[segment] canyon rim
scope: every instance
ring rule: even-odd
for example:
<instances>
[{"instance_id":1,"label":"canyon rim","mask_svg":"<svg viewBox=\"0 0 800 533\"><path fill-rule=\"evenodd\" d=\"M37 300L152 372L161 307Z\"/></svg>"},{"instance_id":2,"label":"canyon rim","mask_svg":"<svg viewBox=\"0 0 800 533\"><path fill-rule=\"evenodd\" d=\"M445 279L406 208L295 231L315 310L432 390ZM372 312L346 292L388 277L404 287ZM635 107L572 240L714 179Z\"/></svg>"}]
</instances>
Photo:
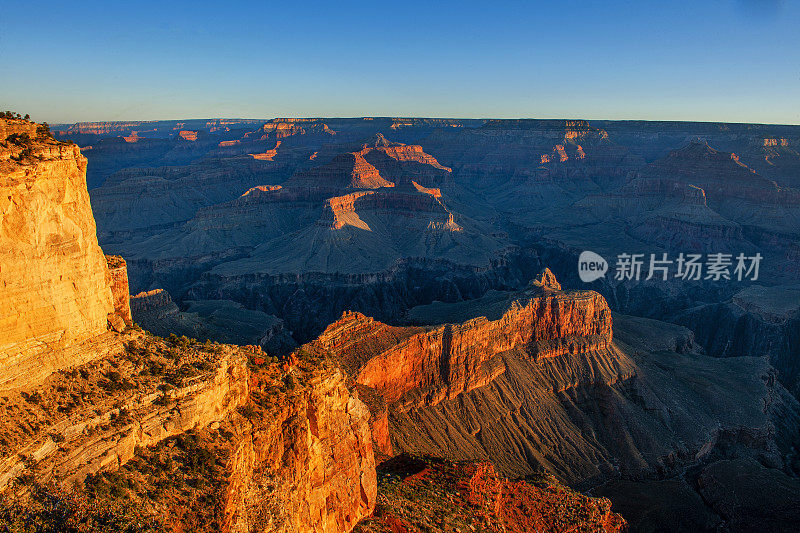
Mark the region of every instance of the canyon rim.
<instances>
[{"instance_id":1,"label":"canyon rim","mask_svg":"<svg viewBox=\"0 0 800 533\"><path fill-rule=\"evenodd\" d=\"M0 1L0 533L793 533L800 530L800 79L800 3L775 0L699 2L421 2L156 2L76 3Z\"/></svg>"}]
</instances>

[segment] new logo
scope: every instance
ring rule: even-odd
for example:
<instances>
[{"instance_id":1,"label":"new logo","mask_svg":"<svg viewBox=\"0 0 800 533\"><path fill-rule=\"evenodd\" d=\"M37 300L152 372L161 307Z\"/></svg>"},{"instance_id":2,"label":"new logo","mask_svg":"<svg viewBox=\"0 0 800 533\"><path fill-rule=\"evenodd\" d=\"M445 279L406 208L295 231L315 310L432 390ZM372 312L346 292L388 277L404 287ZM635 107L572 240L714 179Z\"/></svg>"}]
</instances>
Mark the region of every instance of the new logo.
<instances>
[{"instance_id":1,"label":"new logo","mask_svg":"<svg viewBox=\"0 0 800 533\"><path fill-rule=\"evenodd\" d=\"M581 281L588 283L603 277L608 270L608 264L602 256L590 251L583 251L580 255L578 261L578 270Z\"/></svg>"}]
</instances>

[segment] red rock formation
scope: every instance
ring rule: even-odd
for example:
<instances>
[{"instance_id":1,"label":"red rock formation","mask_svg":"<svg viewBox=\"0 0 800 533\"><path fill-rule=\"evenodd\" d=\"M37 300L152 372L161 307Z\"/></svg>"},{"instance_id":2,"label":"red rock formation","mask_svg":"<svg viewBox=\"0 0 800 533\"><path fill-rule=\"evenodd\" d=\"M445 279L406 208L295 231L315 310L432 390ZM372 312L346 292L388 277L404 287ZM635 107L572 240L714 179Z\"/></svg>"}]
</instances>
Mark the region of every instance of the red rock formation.
<instances>
[{"instance_id":1,"label":"red rock formation","mask_svg":"<svg viewBox=\"0 0 800 533\"><path fill-rule=\"evenodd\" d=\"M71 492L92 491L93 482L116 470L115 476L135 475L138 462L131 459L151 452L172 437L198 443L197 433L215 434L230 444L225 454L205 462L204 477L187 480L170 469L150 469L138 484L164 474L182 495L205 483L215 488L191 517L161 504L166 498L151 498L148 490L136 495L138 511L167 522L176 531L219 509L225 518L216 531L347 532L376 505L376 480L368 408L347 390L343 374L318 361L299 361L291 356L285 366L268 365L266 353L253 346L241 348L179 338L167 341L125 326L132 322L125 262L120 256L104 256L98 244L85 181L86 163L76 146L60 144L49 137L26 142L36 157L32 160L14 142L0 150L0 190L4 199L0 229L0 286L0 362L4 363L0 378L5 416L0 418L0 491L29 482L58 487ZM132 298L134 312L164 313L178 310L164 291L151 291ZM266 415L249 420L242 416L258 410ZM116 495L94 494L105 504ZM120 332L107 332L107 323ZM225 433L214 432L224 423Z\"/></svg>"},{"instance_id":2,"label":"red rock formation","mask_svg":"<svg viewBox=\"0 0 800 533\"><path fill-rule=\"evenodd\" d=\"M38 124L22 119L0 119L0 140L5 141L8 136L15 134L26 134L32 137L36 137L36 135Z\"/></svg>"},{"instance_id":3,"label":"red rock formation","mask_svg":"<svg viewBox=\"0 0 800 533\"><path fill-rule=\"evenodd\" d=\"M282 185L262 185L254 187L249 189L241 195L243 197L251 194L257 191L263 192L267 192L276 191L282 189Z\"/></svg>"},{"instance_id":4,"label":"red rock formation","mask_svg":"<svg viewBox=\"0 0 800 533\"><path fill-rule=\"evenodd\" d=\"M389 338L397 340L390 346L375 351L375 337L386 338L390 328L358 313L347 313L312 343L312 349L335 352L345 369L353 369L356 383L374 389L389 404L396 404L402 410L421 405L432 405L485 385L506 370L497 354L523 346L531 356L537 359L553 357L569 353L584 353L608 348L611 342L611 315L605 300L595 292L583 292L570 294L553 293L536 296L513 305L499 320L491 321L481 317L461 324L441 326L428 331L396 330ZM373 355L368 361L359 360L366 350Z\"/></svg>"},{"instance_id":5,"label":"red rock formation","mask_svg":"<svg viewBox=\"0 0 800 533\"><path fill-rule=\"evenodd\" d=\"M561 287L555 276L549 268L544 268L540 275L532 281L532 284L543 288L551 290L560 291Z\"/></svg>"},{"instance_id":6,"label":"red rock formation","mask_svg":"<svg viewBox=\"0 0 800 533\"><path fill-rule=\"evenodd\" d=\"M247 154L255 159L259 160L272 161L277 154L277 151L280 146L282 141L278 140L274 148L262 153L255 153Z\"/></svg>"},{"instance_id":7,"label":"red rock formation","mask_svg":"<svg viewBox=\"0 0 800 533\"><path fill-rule=\"evenodd\" d=\"M361 154L365 155L373 151L381 152L398 161L404 162L411 161L432 166L432 167L449 172L453 171L449 168L444 166L439 163L436 158L424 152L422 146L416 145L407 145L400 143L390 143L382 134L378 133L372 143L365 144L362 148Z\"/></svg>"},{"instance_id":8,"label":"red rock formation","mask_svg":"<svg viewBox=\"0 0 800 533\"><path fill-rule=\"evenodd\" d=\"M498 518L509 531L570 531L585 530L612 532L621 532L627 529L625 521L619 514L611 512L611 501L605 498L590 500L565 488L560 490L555 487L542 488L522 481L513 482L501 478L490 463L478 463L465 466L464 471L465 479L458 485L464 492L464 497L479 513ZM575 513L576 524L567 524L570 513Z\"/></svg>"},{"instance_id":9,"label":"red rock formation","mask_svg":"<svg viewBox=\"0 0 800 533\"><path fill-rule=\"evenodd\" d=\"M133 322L131 313L129 288L127 272L127 266L123 257L106 255L109 275L109 285L111 289L114 306L114 315L123 321L124 325L131 326ZM117 320L109 317L109 323Z\"/></svg>"},{"instance_id":10,"label":"red rock formation","mask_svg":"<svg viewBox=\"0 0 800 533\"><path fill-rule=\"evenodd\" d=\"M421 185L414 181L412 181L412 186L420 192L431 195L435 198L442 198L441 190L438 188L431 188L425 187Z\"/></svg>"},{"instance_id":11,"label":"red rock formation","mask_svg":"<svg viewBox=\"0 0 800 533\"><path fill-rule=\"evenodd\" d=\"M181 130L180 132L179 130L179 137L180 137L185 140L190 141L197 141L198 132L196 131Z\"/></svg>"},{"instance_id":12,"label":"red rock formation","mask_svg":"<svg viewBox=\"0 0 800 533\"><path fill-rule=\"evenodd\" d=\"M362 402L349 394L342 375L337 371L322 372L315 370L308 383L277 398L267 394L274 385L267 379L260 390L254 392L254 415L238 441L231 460L233 467L225 502L225 531L294 531L349 532L359 520L372 514L376 499L375 463L368 421L369 412Z\"/></svg>"},{"instance_id":13,"label":"red rock formation","mask_svg":"<svg viewBox=\"0 0 800 533\"><path fill-rule=\"evenodd\" d=\"M297 174L285 183L285 186L300 187L364 188L370 189L386 187L393 187L394 183L383 178L375 167L366 161L363 153L359 152L340 154L326 165Z\"/></svg>"},{"instance_id":14,"label":"red rock formation","mask_svg":"<svg viewBox=\"0 0 800 533\"><path fill-rule=\"evenodd\" d=\"M364 229L369 231L370 229L357 215L355 209L355 202L359 199L363 197L374 193L370 191L362 191L327 199L325 204L326 212L322 219L333 219L329 226L333 229L340 229L346 225L350 225Z\"/></svg>"},{"instance_id":15,"label":"red rock formation","mask_svg":"<svg viewBox=\"0 0 800 533\"><path fill-rule=\"evenodd\" d=\"M337 134L332 130L323 122L318 119L273 119L258 130L249 133L248 137L254 137L261 134L261 139L279 139L295 135L301 135L314 134L330 136Z\"/></svg>"},{"instance_id":16,"label":"red rock formation","mask_svg":"<svg viewBox=\"0 0 800 533\"><path fill-rule=\"evenodd\" d=\"M625 530L626 522L621 516L611 511L611 502L605 498L591 498L573 491L550 476L540 475L529 481L511 481L498 475L490 463L455 463L429 458L419 459L403 455L386 461L379 466L379 502L374 515L357 526L355 533L392 533L418 531L483 531L492 533L511 532L620 532Z\"/></svg>"}]
</instances>

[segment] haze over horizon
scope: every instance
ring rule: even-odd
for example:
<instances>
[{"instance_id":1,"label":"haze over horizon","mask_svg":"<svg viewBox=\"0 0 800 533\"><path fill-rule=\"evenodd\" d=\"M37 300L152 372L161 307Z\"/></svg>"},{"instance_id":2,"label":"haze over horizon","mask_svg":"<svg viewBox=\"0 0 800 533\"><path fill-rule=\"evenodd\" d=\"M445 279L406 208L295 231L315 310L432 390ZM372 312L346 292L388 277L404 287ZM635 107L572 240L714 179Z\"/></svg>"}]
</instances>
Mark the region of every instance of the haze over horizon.
<instances>
[{"instance_id":1,"label":"haze over horizon","mask_svg":"<svg viewBox=\"0 0 800 533\"><path fill-rule=\"evenodd\" d=\"M591 120L676 120L800 124L800 6L797 2L723 0L703 3L610 2L601 6L572 1L555 4L504 2L490 6L466 1L455 7L408 1L402 7L354 2L331 4L308 2L302 11L292 4L253 6L231 1L224 9L185 3L140 2L135 6L96 4L96 9L75 10L68 4L41 2L33 19L29 2L3 2L0 18L0 106L52 123L227 117L232 118L397 116L480 118L581 118Z\"/></svg>"}]
</instances>

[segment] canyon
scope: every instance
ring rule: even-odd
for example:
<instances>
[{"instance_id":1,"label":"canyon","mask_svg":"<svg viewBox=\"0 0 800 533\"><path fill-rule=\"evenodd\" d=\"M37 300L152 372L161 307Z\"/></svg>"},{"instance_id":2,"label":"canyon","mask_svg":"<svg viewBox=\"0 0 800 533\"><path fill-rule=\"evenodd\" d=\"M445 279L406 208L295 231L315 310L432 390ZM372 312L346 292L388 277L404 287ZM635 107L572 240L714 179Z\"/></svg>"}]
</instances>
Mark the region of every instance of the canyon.
<instances>
[{"instance_id":1,"label":"canyon","mask_svg":"<svg viewBox=\"0 0 800 533\"><path fill-rule=\"evenodd\" d=\"M96 525L113 515L118 531L135 522L156 531L399 531L459 529L637 531L793 530L798 494L800 259L800 126L559 120L472 120L374 117L355 119L198 120L55 125L52 132L23 119L0 119L1 212L0 377L2 519L11 524L46 519L48 501ZM763 256L757 280L615 279L613 258L622 253L717 253ZM577 257L589 249L609 260L611 271L591 284L578 279Z\"/></svg>"},{"instance_id":2,"label":"canyon","mask_svg":"<svg viewBox=\"0 0 800 533\"><path fill-rule=\"evenodd\" d=\"M358 528L395 528L405 517L389 522L361 523L374 514L378 497L376 420L338 360L307 346L296 348L281 319L228 300L196 300L183 312L163 289L131 295L126 258L104 254L96 240L95 223L86 189L86 162L75 144L56 141L47 130L25 120L0 120L3 131L9 131L0 163L8 202L2 218L4 252L0 278L8 296L3 302L2 340L5 360L0 407L0 523L11 530L33 527L49 530L166 531L293 531L348 532ZM551 477L533 481L510 481L497 474L491 465L435 463L436 472L459 472L454 478L473 487L460 508L464 521L488 524L493 531L509 527L539 527L544 524L608 531L621 531L626 521L610 510L609 500L580 495ZM387 196L371 209L445 210L435 190L410 183L423 201ZM479 385L471 369L445 378L454 382L452 396ZM464 358L479 358L481 350L499 350L488 327L484 344L464 351ZM565 336L596 318L587 316L555 328ZM610 340L608 309L602 307L597 336ZM197 340L175 331L219 337L229 335L233 344ZM557 291L555 277L547 273L536 282L541 290ZM271 341L290 354L279 358L263 350ZM141 317L165 336L155 336L132 321ZM539 509L532 523L518 515L531 504ZM383 487L382 497L401 505L403 496ZM407 160L433 162L414 148ZM197 142L201 139L177 129L181 141ZM545 317L532 312L526 319L529 327ZM446 214L445 231L461 231ZM574 347L557 341L554 354ZM570 313L573 305L567 297L562 312ZM400 161L405 157L399 147L391 151ZM536 337L548 347L554 339ZM591 306L603 299L594 295ZM244 344L255 337L259 344Z\"/></svg>"},{"instance_id":3,"label":"canyon","mask_svg":"<svg viewBox=\"0 0 800 533\"><path fill-rule=\"evenodd\" d=\"M138 519L155 531L348 531L374 508L376 494L375 468L366 407L349 392L339 371L307 360L285 372L279 364L265 362L260 348L198 342L173 335L168 340L145 333L132 323L125 260L101 253L86 187L86 162L74 144L59 143L31 122L2 120L3 132L28 133L20 145L6 141L2 155L3 216L2 309L3 358L0 487L4 494L2 521L8 527L35 524L61 531L84 521L83 527L113 526L122 532ZM55 515L38 507L58 501ZM258 410L268 410L271 416L254 416Z\"/></svg>"}]
</instances>

